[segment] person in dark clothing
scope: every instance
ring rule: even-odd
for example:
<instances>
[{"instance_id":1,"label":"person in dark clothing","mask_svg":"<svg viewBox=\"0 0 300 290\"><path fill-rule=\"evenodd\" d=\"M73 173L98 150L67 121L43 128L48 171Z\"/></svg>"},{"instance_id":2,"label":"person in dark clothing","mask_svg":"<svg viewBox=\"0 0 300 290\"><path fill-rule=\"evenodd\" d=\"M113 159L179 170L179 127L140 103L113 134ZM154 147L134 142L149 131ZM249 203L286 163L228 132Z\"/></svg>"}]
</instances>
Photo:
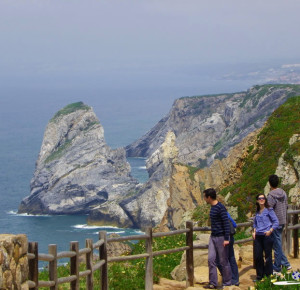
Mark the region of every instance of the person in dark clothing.
<instances>
[{"instance_id":1,"label":"person in dark clothing","mask_svg":"<svg viewBox=\"0 0 300 290\"><path fill-rule=\"evenodd\" d=\"M212 188L208 189L204 190L204 198L207 203L211 205L210 215L211 225L211 234L209 242L208 255L209 277L209 284L204 286L205 289L222 289L223 286L219 287L218 285L217 262L217 254L222 268L222 281L224 286L231 286L231 280L232 276L228 256L230 233L230 228L229 221L226 209L223 204L219 202L216 198L216 191Z\"/></svg>"},{"instance_id":2,"label":"person in dark clothing","mask_svg":"<svg viewBox=\"0 0 300 290\"><path fill-rule=\"evenodd\" d=\"M252 235L254 240L254 256L256 268L256 280L261 280L265 276L269 276L273 273L272 256L273 239L272 232L277 229L279 224L278 219L273 209L269 207L268 202L264 194L258 194L256 197L256 205L257 209L253 225L254 230ZM265 261L263 260L265 256Z\"/></svg>"},{"instance_id":3,"label":"person in dark clothing","mask_svg":"<svg viewBox=\"0 0 300 290\"><path fill-rule=\"evenodd\" d=\"M237 226L235 222L230 215L228 211L227 210L227 214L230 222L231 223L230 228L230 241L228 247L229 247L228 252L228 258L231 269L232 274L231 283L232 285L239 286L239 275L238 266L235 258L234 247L234 239L235 229ZM222 272L222 266L221 266L219 261L219 257L217 255L217 266L220 272L221 274ZM232 230L233 228L234 232L232 232L231 228Z\"/></svg>"}]
</instances>

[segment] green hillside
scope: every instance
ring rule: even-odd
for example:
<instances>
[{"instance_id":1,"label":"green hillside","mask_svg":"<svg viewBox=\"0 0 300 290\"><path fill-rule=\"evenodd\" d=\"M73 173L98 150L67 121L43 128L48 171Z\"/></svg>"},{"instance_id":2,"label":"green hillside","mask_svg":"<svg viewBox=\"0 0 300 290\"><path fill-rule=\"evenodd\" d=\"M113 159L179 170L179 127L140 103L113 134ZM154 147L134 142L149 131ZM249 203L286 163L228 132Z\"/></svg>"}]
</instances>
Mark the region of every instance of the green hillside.
<instances>
[{"instance_id":1,"label":"green hillside","mask_svg":"<svg viewBox=\"0 0 300 290\"><path fill-rule=\"evenodd\" d=\"M255 195L263 192L268 180L268 176L275 173L278 164L278 160L282 153L286 152L284 159L291 163L293 155L300 155L300 142L297 142L290 146L289 141L293 134L300 133L300 95L289 99L275 111L273 113L268 120L265 127L258 136L258 144L257 149L249 148L249 154L244 164L242 177L239 182L222 190L220 194L225 195L229 192L233 195L229 200L229 204L238 207L239 219L241 221L246 220L246 215L249 211L253 211L255 207ZM288 192L289 188L283 188Z\"/></svg>"}]
</instances>

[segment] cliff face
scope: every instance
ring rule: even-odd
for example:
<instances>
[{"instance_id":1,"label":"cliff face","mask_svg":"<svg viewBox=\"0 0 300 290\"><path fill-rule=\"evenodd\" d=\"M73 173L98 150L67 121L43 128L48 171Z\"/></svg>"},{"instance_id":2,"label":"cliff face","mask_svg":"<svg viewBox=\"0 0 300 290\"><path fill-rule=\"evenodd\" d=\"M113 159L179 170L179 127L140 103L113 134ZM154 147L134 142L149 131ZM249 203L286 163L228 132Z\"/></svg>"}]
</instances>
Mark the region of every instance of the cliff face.
<instances>
[{"instance_id":1,"label":"cliff face","mask_svg":"<svg viewBox=\"0 0 300 290\"><path fill-rule=\"evenodd\" d=\"M113 150L106 145L104 138L104 133L103 128L99 122L92 109L80 102L72 104L62 109L51 119L46 128L34 175L31 181L31 194L23 200L19 207L19 213L44 214L65 214L88 213L96 206L106 201L115 199L135 187L137 182L130 176L130 165L127 163L124 149L119 149Z\"/></svg>"},{"instance_id":2,"label":"cliff face","mask_svg":"<svg viewBox=\"0 0 300 290\"><path fill-rule=\"evenodd\" d=\"M215 160L211 166L201 169L194 168L194 171L186 165L174 163L169 186L170 196L167 202L168 207L163 218L158 227L160 231L166 231L183 227L186 220L191 220L191 216L194 209L199 205L204 203L203 196L204 189L212 187L219 191L225 187L231 185L241 177L243 165L245 160L248 155L248 150L249 146L256 146L257 136L261 129L259 129L252 133L235 146L230 151L227 157L221 160Z\"/></svg>"},{"instance_id":3,"label":"cliff face","mask_svg":"<svg viewBox=\"0 0 300 290\"><path fill-rule=\"evenodd\" d=\"M176 137L176 142L175 144L178 149L178 161L182 163L199 167L204 167L211 164L214 159L219 159L226 156L231 148L249 134L262 126L272 112L288 98L300 93L300 85L267 85L263 86L256 86L245 92L230 94L183 98L179 99L175 101L169 114L144 136L125 148L128 156L132 156L149 157L162 143L168 131L173 131Z\"/></svg>"},{"instance_id":4,"label":"cliff face","mask_svg":"<svg viewBox=\"0 0 300 290\"><path fill-rule=\"evenodd\" d=\"M152 226L153 227L160 223L167 209L167 201L170 196L169 186L172 168L172 163L177 159L178 151L175 145L175 137L173 133L169 132L161 146L154 152L147 162L147 167L151 175L147 183L137 188L136 193L126 196L117 203L107 202L94 209L89 216L89 223L101 224L101 220L115 220L116 217L120 223L115 223L115 225L125 227L130 226L143 229L148 226ZM121 215L124 219L120 220Z\"/></svg>"},{"instance_id":5,"label":"cliff face","mask_svg":"<svg viewBox=\"0 0 300 290\"><path fill-rule=\"evenodd\" d=\"M295 134L290 138L289 143L289 148L281 156L278 161L278 165L276 169L275 174L281 178L281 185L290 189L287 192L288 196L289 196L292 203L293 204L299 207L300 205L300 146L300 132L299 134ZM269 191L269 185L268 182L264 190L266 195Z\"/></svg>"}]
</instances>

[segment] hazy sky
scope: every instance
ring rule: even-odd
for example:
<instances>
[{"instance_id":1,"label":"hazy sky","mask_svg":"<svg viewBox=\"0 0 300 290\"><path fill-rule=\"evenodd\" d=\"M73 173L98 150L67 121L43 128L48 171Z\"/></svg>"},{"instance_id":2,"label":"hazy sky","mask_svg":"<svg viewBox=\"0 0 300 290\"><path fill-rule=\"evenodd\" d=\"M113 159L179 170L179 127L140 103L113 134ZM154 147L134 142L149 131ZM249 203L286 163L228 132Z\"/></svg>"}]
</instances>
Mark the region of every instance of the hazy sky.
<instances>
[{"instance_id":1,"label":"hazy sky","mask_svg":"<svg viewBox=\"0 0 300 290\"><path fill-rule=\"evenodd\" d=\"M100 83L117 81L121 83L134 82L134 75L152 76L156 83L160 80L169 81L174 74L194 72L203 65L217 63L247 63L283 59L291 60L299 58L300 45L299 28L300 0L234 0L218 1L208 0L182 1L172 0L144 1L138 0L134 1L114 0L105 1L49 0L0 0L0 77L7 80L18 77L25 78L30 81L46 79L53 82L72 83L72 78L77 80L98 79ZM152 79L142 80L147 84Z\"/></svg>"}]
</instances>

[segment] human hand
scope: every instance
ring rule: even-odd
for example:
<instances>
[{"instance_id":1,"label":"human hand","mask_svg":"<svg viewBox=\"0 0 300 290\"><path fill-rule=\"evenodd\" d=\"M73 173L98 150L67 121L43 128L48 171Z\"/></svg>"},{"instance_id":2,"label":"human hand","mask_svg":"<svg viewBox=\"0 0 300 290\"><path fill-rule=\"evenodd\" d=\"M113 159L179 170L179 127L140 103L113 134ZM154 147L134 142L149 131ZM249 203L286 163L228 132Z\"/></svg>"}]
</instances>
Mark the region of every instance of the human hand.
<instances>
[{"instance_id":1,"label":"human hand","mask_svg":"<svg viewBox=\"0 0 300 290\"><path fill-rule=\"evenodd\" d=\"M265 233L266 236L270 236L272 233L272 231L270 230L266 232Z\"/></svg>"},{"instance_id":2,"label":"human hand","mask_svg":"<svg viewBox=\"0 0 300 290\"><path fill-rule=\"evenodd\" d=\"M229 241L224 240L224 244L223 242L224 247L228 245L229 245Z\"/></svg>"},{"instance_id":3,"label":"human hand","mask_svg":"<svg viewBox=\"0 0 300 290\"><path fill-rule=\"evenodd\" d=\"M255 240L256 233L254 231L252 234L253 239Z\"/></svg>"}]
</instances>

